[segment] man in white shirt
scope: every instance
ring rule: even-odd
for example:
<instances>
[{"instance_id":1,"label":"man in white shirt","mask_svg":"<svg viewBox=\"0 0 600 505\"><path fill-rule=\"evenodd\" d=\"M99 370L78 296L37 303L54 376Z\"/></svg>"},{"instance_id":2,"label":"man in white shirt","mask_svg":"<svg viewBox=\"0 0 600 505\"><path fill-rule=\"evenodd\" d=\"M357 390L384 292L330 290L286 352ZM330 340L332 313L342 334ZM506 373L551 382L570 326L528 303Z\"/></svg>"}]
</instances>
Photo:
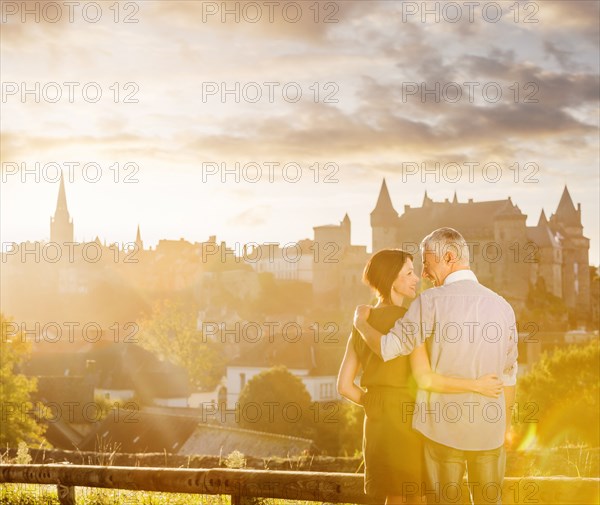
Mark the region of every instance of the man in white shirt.
<instances>
[{"instance_id":1,"label":"man in white shirt","mask_svg":"<svg viewBox=\"0 0 600 505\"><path fill-rule=\"evenodd\" d=\"M357 307L354 324L372 350L385 361L410 353L418 346L427 345L432 371L443 375L473 379L493 372L503 379L504 393L498 398L485 397L476 393L440 393L418 390L412 426L424 435L425 464L427 472L426 493L429 503L458 503L456 496L464 491L462 483L467 466L470 495L475 503L500 504L505 464L504 441L510 425L512 407L514 402L517 366L517 333L514 311L502 297L480 284L469 266L469 250L463 235L451 228L439 228L423 239L421 246L423 261L422 276L430 279L437 288L424 291L414 300L404 317L384 336L366 323L371 307L363 305Z\"/></svg>"}]
</instances>

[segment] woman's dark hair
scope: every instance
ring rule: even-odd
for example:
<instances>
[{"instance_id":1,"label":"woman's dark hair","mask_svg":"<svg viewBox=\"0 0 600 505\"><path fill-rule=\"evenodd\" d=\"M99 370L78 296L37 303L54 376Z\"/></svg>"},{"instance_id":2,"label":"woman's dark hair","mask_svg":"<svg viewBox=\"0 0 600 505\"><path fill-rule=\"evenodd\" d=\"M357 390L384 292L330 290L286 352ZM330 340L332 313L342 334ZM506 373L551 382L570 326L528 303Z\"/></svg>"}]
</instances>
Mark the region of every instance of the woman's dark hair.
<instances>
[{"instance_id":1,"label":"woman's dark hair","mask_svg":"<svg viewBox=\"0 0 600 505\"><path fill-rule=\"evenodd\" d=\"M390 303L391 289L393 284L407 259L413 260L413 255L400 249L383 249L374 254L369 260L366 265L363 274L363 281L378 292L379 298L386 303Z\"/></svg>"}]
</instances>

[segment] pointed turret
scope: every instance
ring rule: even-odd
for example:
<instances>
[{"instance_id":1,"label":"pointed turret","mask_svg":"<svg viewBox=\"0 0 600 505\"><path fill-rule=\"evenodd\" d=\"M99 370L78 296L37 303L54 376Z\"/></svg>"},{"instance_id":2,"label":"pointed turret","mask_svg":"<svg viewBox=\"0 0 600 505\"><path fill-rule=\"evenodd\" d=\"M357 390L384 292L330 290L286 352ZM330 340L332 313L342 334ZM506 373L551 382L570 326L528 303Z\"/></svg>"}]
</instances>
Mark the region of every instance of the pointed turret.
<instances>
[{"instance_id":1,"label":"pointed turret","mask_svg":"<svg viewBox=\"0 0 600 505\"><path fill-rule=\"evenodd\" d=\"M73 222L68 211L64 181L64 175L61 173L59 192L54 217L51 218L50 227L50 241L58 243L73 242Z\"/></svg>"},{"instance_id":2,"label":"pointed turret","mask_svg":"<svg viewBox=\"0 0 600 505\"><path fill-rule=\"evenodd\" d=\"M560 201L555 214L556 221L569 226L581 226L580 213L576 210L569 192L567 186L565 185Z\"/></svg>"},{"instance_id":3,"label":"pointed turret","mask_svg":"<svg viewBox=\"0 0 600 505\"><path fill-rule=\"evenodd\" d=\"M454 192L454 196L452 202L453 204L457 204L458 202L456 189Z\"/></svg>"},{"instance_id":4,"label":"pointed turret","mask_svg":"<svg viewBox=\"0 0 600 505\"><path fill-rule=\"evenodd\" d=\"M544 210L542 208L537 226L535 227L528 228L528 234L530 239L539 247L558 247L558 242L554 234L550 228L549 223Z\"/></svg>"},{"instance_id":5,"label":"pointed turret","mask_svg":"<svg viewBox=\"0 0 600 505\"><path fill-rule=\"evenodd\" d=\"M384 177L376 206L370 215L371 217L371 226L386 226L395 225L398 215L392 204L386 182Z\"/></svg>"}]
</instances>

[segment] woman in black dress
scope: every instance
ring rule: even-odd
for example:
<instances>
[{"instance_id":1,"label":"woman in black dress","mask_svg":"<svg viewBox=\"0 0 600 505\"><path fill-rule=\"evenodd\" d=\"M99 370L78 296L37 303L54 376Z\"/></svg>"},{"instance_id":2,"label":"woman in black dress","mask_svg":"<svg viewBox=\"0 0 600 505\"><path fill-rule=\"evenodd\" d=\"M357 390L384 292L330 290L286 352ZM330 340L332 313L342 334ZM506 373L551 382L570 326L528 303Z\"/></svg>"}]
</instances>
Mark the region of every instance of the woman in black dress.
<instances>
[{"instance_id":1,"label":"woman in black dress","mask_svg":"<svg viewBox=\"0 0 600 505\"><path fill-rule=\"evenodd\" d=\"M357 331L353 330L347 344L346 352L338 376L337 387L340 394L365 409L365 418L363 436L363 452L365 468L365 493L377 497L386 498L386 505L423 503L421 496L423 477L421 436L412 429L412 415L415 409L415 398L417 385L423 389L442 392L474 392L493 397L499 396L503 383L494 375L487 375L474 380L442 376L431 371L428 355L424 345L414 350L410 356L401 356L386 363L370 350ZM419 278L414 271L411 254L398 249L385 249L374 254L365 267L363 280L377 292L378 303L371 313L368 322L381 333L387 333L407 310L402 305L405 298L414 298ZM361 367L362 371L359 387L354 381Z\"/></svg>"}]
</instances>

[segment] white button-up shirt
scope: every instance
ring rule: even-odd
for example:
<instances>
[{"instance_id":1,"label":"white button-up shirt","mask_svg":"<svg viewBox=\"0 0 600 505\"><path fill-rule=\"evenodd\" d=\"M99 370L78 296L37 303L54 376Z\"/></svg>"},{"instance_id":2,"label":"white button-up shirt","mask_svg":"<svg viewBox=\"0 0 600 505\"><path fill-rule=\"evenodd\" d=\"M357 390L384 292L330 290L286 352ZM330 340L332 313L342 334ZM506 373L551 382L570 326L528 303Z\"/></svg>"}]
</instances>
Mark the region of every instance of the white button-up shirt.
<instances>
[{"instance_id":1,"label":"white button-up shirt","mask_svg":"<svg viewBox=\"0 0 600 505\"><path fill-rule=\"evenodd\" d=\"M448 275L442 286L426 290L414 300L406 314L381 340L381 354L385 362L400 355L410 354L414 348L426 342L432 370L441 375L473 379L495 372L503 381L505 386L515 385L517 370L517 331L514 311L505 299L479 283L471 270L461 270ZM496 399L473 393L440 393L418 390L413 420L413 427L435 442L461 450L489 450L501 446L504 441L506 408L503 395Z\"/></svg>"}]
</instances>

